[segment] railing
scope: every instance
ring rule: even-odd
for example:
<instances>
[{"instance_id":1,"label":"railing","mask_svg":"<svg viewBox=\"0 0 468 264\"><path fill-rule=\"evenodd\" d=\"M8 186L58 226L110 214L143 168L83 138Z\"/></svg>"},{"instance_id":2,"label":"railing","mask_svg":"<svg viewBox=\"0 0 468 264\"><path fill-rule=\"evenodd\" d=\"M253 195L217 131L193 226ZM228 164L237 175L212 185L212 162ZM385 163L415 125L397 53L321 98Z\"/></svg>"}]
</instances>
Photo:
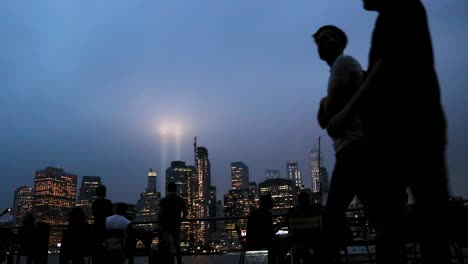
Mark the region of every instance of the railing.
<instances>
[{"instance_id":1,"label":"railing","mask_svg":"<svg viewBox=\"0 0 468 264\"><path fill-rule=\"evenodd\" d=\"M218 263L229 264L237 263L241 248L235 226L238 222L242 230L246 229L247 216L237 216L235 217L224 217L193 219L189 219L182 223L182 232L181 247L184 258L184 263ZM151 263L158 253L159 237L158 222L133 222L128 237L128 264ZM373 254L375 231L362 214L362 208L348 210L348 227L353 231L353 238L365 237ZM7 241L6 249L8 254L7 263L14 263L20 253L21 243L18 238L19 228L14 226L9 228L0 228L0 240ZM58 263L57 255L60 251L62 233L68 227L65 225L50 225L46 243L49 247L45 257L51 263ZM365 249L354 248L349 250L351 256L350 263L365 263L367 259ZM247 256L247 263L261 263L266 260L266 252L255 252ZM417 244L408 242L408 258L416 260L420 257ZM463 258L468 256L467 251L462 249L461 253ZM275 219L279 222L284 215L276 215ZM453 252L453 259L461 257ZM203 241L196 237L201 234L203 235ZM459 202L466 206L467 200ZM462 247L467 245L457 245Z\"/></svg>"}]
</instances>

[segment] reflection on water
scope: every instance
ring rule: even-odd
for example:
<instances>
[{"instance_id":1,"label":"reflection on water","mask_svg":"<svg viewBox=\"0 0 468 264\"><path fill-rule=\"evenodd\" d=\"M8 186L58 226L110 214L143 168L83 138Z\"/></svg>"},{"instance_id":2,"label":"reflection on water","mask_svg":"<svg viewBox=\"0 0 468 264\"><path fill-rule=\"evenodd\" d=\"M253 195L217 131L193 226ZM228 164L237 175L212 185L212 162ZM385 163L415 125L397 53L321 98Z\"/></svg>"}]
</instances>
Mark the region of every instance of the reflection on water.
<instances>
[{"instance_id":1,"label":"reflection on water","mask_svg":"<svg viewBox=\"0 0 468 264\"><path fill-rule=\"evenodd\" d=\"M223 255L209 255L187 256L183 256L183 263L186 264L235 264L239 263L240 253L228 253ZM256 264L267 263L267 251L253 251L251 252L247 252L245 260L245 263ZM148 264L148 257L135 257L135 264ZM58 256L50 254L48 264L59 264L59 260ZM21 264L26 263L26 258L23 257L20 262Z\"/></svg>"}]
</instances>

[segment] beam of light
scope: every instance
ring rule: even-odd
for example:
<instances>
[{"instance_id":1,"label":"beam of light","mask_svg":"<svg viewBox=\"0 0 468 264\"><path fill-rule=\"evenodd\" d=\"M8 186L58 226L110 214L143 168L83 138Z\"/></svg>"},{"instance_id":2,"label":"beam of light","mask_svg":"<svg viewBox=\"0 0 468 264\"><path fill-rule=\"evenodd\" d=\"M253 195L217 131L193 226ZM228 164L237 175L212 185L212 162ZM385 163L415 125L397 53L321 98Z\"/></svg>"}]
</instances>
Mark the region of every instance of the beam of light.
<instances>
[{"instance_id":1,"label":"beam of light","mask_svg":"<svg viewBox=\"0 0 468 264\"><path fill-rule=\"evenodd\" d=\"M160 155L161 159L160 168L164 171L167 161L167 146L168 142L167 137L169 129L169 128L166 124L162 124L164 125L161 125L159 129L160 129L161 142Z\"/></svg>"},{"instance_id":2,"label":"beam of light","mask_svg":"<svg viewBox=\"0 0 468 264\"><path fill-rule=\"evenodd\" d=\"M169 130L169 126L166 124L164 124L160 126L159 131L160 129L160 134L164 136L164 135L168 134Z\"/></svg>"},{"instance_id":3,"label":"beam of light","mask_svg":"<svg viewBox=\"0 0 468 264\"><path fill-rule=\"evenodd\" d=\"M175 144L176 160L181 160L181 144L182 132L183 130L182 125L179 124L174 127L175 139Z\"/></svg>"},{"instance_id":4,"label":"beam of light","mask_svg":"<svg viewBox=\"0 0 468 264\"><path fill-rule=\"evenodd\" d=\"M159 136L161 144L160 146L161 160L161 168L164 170L168 165L168 159L172 160L174 157L176 161L182 159L182 139L183 135L187 133L187 124L178 119L174 118L170 118L165 120L159 121L156 127L158 136ZM171 153L173 149L176 153ZM175 157L171 156L175 154ZM174 147L171 145L174 144Z\"/></svg>"}]
</instances>

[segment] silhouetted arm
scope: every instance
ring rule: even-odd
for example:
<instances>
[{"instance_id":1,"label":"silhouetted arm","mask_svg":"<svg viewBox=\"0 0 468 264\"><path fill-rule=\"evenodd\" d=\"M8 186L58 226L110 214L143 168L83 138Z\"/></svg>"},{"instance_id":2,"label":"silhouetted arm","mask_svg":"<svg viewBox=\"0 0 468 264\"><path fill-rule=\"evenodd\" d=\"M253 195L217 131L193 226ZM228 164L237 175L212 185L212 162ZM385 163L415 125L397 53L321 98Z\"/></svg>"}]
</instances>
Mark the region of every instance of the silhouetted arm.
<instances>
[{"instance_id":1,"label":"silhouetted arm","mask_svg":"<svg viewBox=\"0 0 468 264\"><path fill-rule=\"evenodd\" d=\"M382 74L383 65L382 60L379 60L368 75L366 80L358 91L354 95L351 99L346 105L339 113L332 117L328 124L327 130L328 134L332 137L340 137L343 132L345 127L350 123L355 112L359 105L363 104L364 99L366 94L368 94L371 89L376 89L376 82L379 75Z\"/></svg>"},{"instance_id":2,"label":"silhouetted arm","mask_svg":"<svg viewBox=\"0 0 468 264\"><path fill-rule=\"evenodd\" d=\"M321 128L326 129L328 125L330 118L325 111L324 108L325 101L327 101L327 97L323 97L320 102L320 104L318 114L317 116L319 124Z\"/></svg>"}]
</instances>

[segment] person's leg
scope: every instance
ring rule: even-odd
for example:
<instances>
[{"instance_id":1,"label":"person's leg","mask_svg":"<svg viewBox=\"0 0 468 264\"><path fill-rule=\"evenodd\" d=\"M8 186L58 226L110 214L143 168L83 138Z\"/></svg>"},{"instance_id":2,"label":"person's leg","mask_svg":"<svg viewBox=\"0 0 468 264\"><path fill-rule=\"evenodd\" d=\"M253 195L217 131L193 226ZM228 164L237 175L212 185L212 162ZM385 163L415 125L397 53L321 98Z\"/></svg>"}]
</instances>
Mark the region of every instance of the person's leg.
<instances>
[{"instance_id":1,"label":"person's leg","mask_svg":"<svg viewBox=\"0 0 468 264\"><path fill-rule=\"evenodd\" d=\"M398 264L405 263L404 240L402 234L402 221L404 210L404 204L401 198L406 191L406 185L405 178L409 174L405 169L404 161L399 160L398 167L395 163L395 157L401 157L401 152L397 151L393 152L389 149L375 149L369 158L369 162L374 178L370 181L373 188L368 190L370 194L368 201L369 211L370 217L373 221L377 230L376 250L378 263Z\"/></svg>"},{"instance_id":2,"label":"person's leg","mask_svg":"<svg viewBox=\"0 0 468 264\"><path fill-rule=\"evenodd\" d=\"M449 205L449 195L444 153L442 152L427 151L419 156L424 157L424 162L415 173L410 183L412 188L415 199L415 209L416 217L420 227L419 231L423 263L448 263L450 254L449 246L448 227L449 223L448 221L449 213L448 209ZM426 155L430 153L433 155Z\"/></svg>"},{"instance_id":3,"label":"person's leg","mask_svg":"<svg viewBox=\"0 0 468 264\"><path fill-rule=\"evenodd\" d=\"M181 247L180 249L181 236L180 231L175 231L173 234L173 238L176 255L177 262L178 264L182 264Z\"/></svg>"},{"instance_id":4,"label":"person's leg","mask_svg":"<svg viewBox=\"0 0 468 264\"><path fill-rule=\"evenodd\" d=\"M345 147L337 156L336 159L335 167L333 172L329 190L328 198L323 217L323 230L326 248L318 251L322 253L327 260L333 257L339 257L339 247L344 241L344 232L346 227L345 220L345 214L348 207L357 192L357 188L356 184L359 184L358 177L363 171L356 171L356 168L363 169L356 165L362 158L359 151L361 147L358 143Z\"/></svg>"},{"instance_id":5,"label":"person's leg","mask_svg":"<svg viewBox=\"0 0 468 264\"><path fill-rule=\"evenodd\" d=\"M162 263L173 263L174 255L174 250L175 252L173 237L172 232L166 231L161 231L159 238L159 245L158 245L160 257Z\"/></svg>"}]
</instances>

